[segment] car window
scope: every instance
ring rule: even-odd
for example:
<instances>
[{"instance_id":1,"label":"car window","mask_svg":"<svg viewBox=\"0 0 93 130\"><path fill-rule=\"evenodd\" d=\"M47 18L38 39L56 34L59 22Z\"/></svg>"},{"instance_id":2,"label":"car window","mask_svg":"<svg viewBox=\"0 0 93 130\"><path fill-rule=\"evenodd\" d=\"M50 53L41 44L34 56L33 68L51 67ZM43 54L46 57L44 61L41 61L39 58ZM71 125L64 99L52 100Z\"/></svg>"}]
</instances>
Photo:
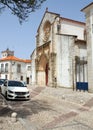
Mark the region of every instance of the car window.
<instances>
[{"instance_id":1,"label":"car window","mask_svg":"<svg viewBox=\"0 0 93 130\"><path fill-rule=\"evenodd\" d=\"M8 81L8 86L12 87L10 86L15 86L18 87L16 86L20 87L24 87L24 84L22 82L16 81Z\"/></svg>"}]
</instances>

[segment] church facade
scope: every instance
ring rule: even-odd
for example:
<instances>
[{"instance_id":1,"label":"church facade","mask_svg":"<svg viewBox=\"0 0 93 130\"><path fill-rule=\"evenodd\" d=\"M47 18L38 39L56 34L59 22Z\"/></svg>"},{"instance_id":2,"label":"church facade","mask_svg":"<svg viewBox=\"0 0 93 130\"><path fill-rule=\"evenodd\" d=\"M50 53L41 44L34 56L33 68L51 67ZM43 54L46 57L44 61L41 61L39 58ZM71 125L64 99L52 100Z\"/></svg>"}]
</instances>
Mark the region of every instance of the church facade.
<instances>
[{"instance_id":1,"label":"church facade","mask_svg":"<svg viewBox=\"0 0 93 130\"><path fill-rule=\"evenodd\" d=\"M39 26L37 31L36 42L36 48L31 56L32 62L32 84L36 84L40 86L62 87L76 89L78 88L77 83L88 83L88 71L87 52L87 42L86 24L82 22L73 20L71 19L61 17L60 14L53 13L46 10L44 15ZM33 76L34 74L34 78Z\"/></svg>"}]
</instances>

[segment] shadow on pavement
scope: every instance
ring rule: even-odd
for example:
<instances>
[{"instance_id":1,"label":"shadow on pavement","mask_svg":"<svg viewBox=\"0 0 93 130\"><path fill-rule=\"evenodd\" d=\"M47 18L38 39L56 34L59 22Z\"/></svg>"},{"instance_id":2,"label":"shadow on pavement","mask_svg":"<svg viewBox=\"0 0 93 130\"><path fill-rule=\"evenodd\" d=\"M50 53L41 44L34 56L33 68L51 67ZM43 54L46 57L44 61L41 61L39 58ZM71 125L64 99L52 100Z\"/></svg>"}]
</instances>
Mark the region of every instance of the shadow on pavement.
<instances>
[{"instance_id":1,"label":"shadow on pavement","mask_svg":"<svg viewBox=\"0 0 93 130\"><path fill-rule=\"evenodd\" d=\"M10 101L9 100L8 105L12 106L10 107L6 106L8 107L2 107L1 105L0 110L0 116L6 117L11 115L12 112L17 112L18 117L25 118L28 116L30 116L30 115L39 113L41 111L47 111L52 110L52 109L48 103L44 101L40 100L31 100L27 101Z\"/></svg>"},{"instance_id":2,"label":"shadow on pavement","mask_svg":"<svg viewBox=\"0 0 93 130\"><path fill-rule=\"evenodd\" d=\"M24 118L25 118L30 115L39 113L41 111L48 111L53 109L49 106L51 105L46 104L48 103L40 100L32 100L34 101L30 101L25 104L24 104L16 109L15 110L18 114L19 117Z\"/></svg>"},{"instance_id":3,"label":"shadow on pavement","mask_svg":"<svg viewBox=\"0 0 93 130\"><path fill-rule=\"evenodd\" d=\"M6 117L7 116L8 116L13 112L12 109L11 109L7 107L1 107L0 105L0 116Z\"/></svg>"}]
</instances>

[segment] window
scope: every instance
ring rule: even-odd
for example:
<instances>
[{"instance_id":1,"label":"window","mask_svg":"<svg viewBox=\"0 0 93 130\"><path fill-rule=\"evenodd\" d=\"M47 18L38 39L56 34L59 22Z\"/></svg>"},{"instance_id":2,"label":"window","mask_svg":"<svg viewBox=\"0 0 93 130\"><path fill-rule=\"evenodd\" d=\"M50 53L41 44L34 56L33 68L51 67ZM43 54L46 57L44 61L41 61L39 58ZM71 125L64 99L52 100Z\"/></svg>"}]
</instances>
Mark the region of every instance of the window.
<instances>
[{"instance_id":1,"label":"window","mask_svg":"<svg viewBox=\"0 0 93 130\"><path fill-rule=\"evenodd\" d=\"M8 63L6 63L5 66L5 72L8 72Z\"/></svg>"},{"instance_id":2,"label":"window","mask_svg":"<svg viewBox=\"0 0 93 130\"><path fill-rule=\"evenodd\" d=\"M59 23L57 26L57 32L59 33L61 29L61 25Z\"/></svg>"},{"instance_id":3,"label":"window","mask_svg":"<svg viewBox=\"0 0 93 130\"><path fill-rule=\"evenodd\" d=\"M4 72L4 64L1 64L1 72Z\"/></svg>"},{"instance_id":4,"label":"window","mask_svg":"<svg viewBox=\"0 0 93 130\"><path fill-rule=\"evenodd\" d=\"M21 71L21 65L19 64L17 64L17 72L20 73Z\"/></svg>"},{"instance_id":5,"label":"window","mask_svg":"<svg viewBox=\"0 0 93 130\"><path fill-rule=\"evenodd\" d=\"M31 66L28 66L27 70L30 71L31 70Z\"/></svg>"},{"instance_id":6,"label":"window","mask_svg":"<svg viewBox=\"0 0 93 130\"><path fill-rule=\"evenodd\" d=\"M21 75L20 80L23 81L23 76L22 77Z\"/></svg>"}]
</instances>

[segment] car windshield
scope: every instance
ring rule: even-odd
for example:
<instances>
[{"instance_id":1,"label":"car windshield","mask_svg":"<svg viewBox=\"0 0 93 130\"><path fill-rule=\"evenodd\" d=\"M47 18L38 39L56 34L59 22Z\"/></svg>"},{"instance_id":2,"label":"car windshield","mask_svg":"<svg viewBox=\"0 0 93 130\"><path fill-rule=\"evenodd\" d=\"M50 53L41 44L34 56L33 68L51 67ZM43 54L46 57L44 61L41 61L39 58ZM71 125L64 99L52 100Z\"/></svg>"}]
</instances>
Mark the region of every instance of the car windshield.
<instances>
[{"instance_id":1,"label":"car windshield","mask_svg":"<svg viewBox=\"0 0 93 130\"><path fill-rule=\"evenodd\" d=\"M11 86L21 87L25 87L23 83L19 81L8 81L8 86L13 87Z\"/></svg>"}]
</instances>

